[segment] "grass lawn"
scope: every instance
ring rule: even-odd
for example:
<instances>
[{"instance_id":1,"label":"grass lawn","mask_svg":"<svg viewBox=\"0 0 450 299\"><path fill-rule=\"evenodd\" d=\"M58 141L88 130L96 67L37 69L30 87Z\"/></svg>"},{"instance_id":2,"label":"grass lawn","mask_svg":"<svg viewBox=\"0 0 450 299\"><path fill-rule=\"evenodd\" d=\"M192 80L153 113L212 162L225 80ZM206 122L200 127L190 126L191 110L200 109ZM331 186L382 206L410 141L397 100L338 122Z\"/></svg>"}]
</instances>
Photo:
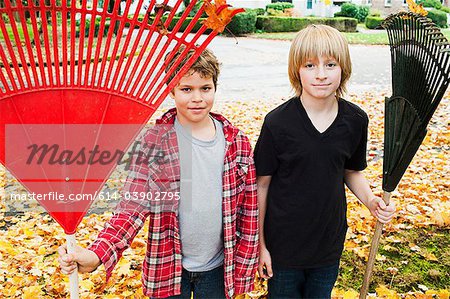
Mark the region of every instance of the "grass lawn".
<instances>
[{"instance_id":1,"label":"grass lawn","mask_svg":"<svg viewBox=\"0 0 450 299\"><path fill-rule=\"evenodd\" d=\"M17 29L20 39L20 40L24 41L25 40L22 26L21 24L17 24ZM9 23L8 25L7 23L6 29L10 39L13 40L14 40L14 36L12 28ZM27 24L28 31L30 35L30 38L34 38L32 36L33 29L31 24ZM3 39L3 34L2 37Z\"/></svg>"},{"instance_id":2,"label":"grass lawn","mask_svg":"<svg viewBox=\"0 0 450 299\"><path fill-rule=\"evenodd\" d=\"M388 39L386 31L382 30L367 30L363 33L361 32L343 33L346 37L349 43L352 44L377 45L388 45ZM269 39L278 40L292 40L295 36L297 32L281 32L279 33L255 33L248 36L254 38ZM441 29L442 33L450 40L450 29Z\"/></svg>"},{"instance_id":3,"label":"grass lawn","mask_svg":"<svg viewBox=\"0 0 450 299\"><path fill-rule=\"evenodd\" d=\"M433 226L421 228L416 227L400 233L385 233L381 240L380 246L372 278L372 282L370 291L374 292L374 286L385 285L387 281L391 283L387 286L399 293L405 293L411 291L417 291L420 284L425 285L432 289L448 289L450 285L450 277L448 274L450 270L450 241L447 229L437 228ZM341 260L341 272L336 286L344 290L353 289L357 290L361 285L366 263L351 251L345 250Z\"/></svg>"}]
</instances>

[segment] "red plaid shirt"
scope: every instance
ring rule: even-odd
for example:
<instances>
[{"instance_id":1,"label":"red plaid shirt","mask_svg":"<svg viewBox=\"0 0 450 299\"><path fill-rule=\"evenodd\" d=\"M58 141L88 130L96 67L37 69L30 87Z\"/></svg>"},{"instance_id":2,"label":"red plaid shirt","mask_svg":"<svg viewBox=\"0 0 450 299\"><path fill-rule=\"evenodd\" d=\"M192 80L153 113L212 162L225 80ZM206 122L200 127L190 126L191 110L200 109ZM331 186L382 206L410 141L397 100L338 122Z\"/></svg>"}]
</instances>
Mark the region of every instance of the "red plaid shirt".
<instances>
[{"instance_id":1,"label":"red plaid shirt","mask_svg":"<svg viewBox=\"0 0 450 299\"><path fill-rule=\"evenodd\" d=\"M252 290L258 259L258 216L255 169L250 144L246 136L221 115L210 113L213 117L222 123L226 141L223 177L222 209L223 215L224 263L225 295L229 298ZM160 205L146 208L132 200L122 200L118 205L118 209L94 242L89 248L97 254L106 270L108 280L113 269L126 249L131 245L132 241L145 222L146 218L150 216L147 250L144 262L142 279L144 294L151 297L162 298L181 294L182 254L178 218L177 201L168 206ZM161 177L161 166L152 167L151 163L138 165L131 163L130 172L124 187L123 192L148 192L149 189L179 192L179 171L177 138L173 125L177 111L173 108L157 121L157 125L166 125L173 129L161 130L147 130L143 140L156 142L172 162L165 164L164 179L158 181L157 176ZM145 152L149 148L140 150Z\"/></svg>"}]
</instances>

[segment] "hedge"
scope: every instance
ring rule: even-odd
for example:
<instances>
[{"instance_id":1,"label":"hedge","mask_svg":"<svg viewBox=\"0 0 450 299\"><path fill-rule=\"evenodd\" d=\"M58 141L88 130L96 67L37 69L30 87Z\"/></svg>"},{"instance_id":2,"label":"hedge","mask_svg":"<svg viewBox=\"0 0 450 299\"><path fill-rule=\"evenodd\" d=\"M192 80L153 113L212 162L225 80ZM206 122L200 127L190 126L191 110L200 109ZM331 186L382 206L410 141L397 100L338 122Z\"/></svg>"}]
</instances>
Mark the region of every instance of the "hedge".
<instances>
[{"instance_id":1,"label":"hedge","mask_svg":"<svg viewBox=\"0 0 450 299\"><path fill-rule=\"evenodd\" d=\"M424 8L425 7L429 7L439 9L441 9L442 5L442 3L438 0L418 0L417 3L418 4L422 4Z\"/></svg>"},{"instance_id":2,"label":"hedge","mask_svg":"<svg viewBox=\"0 0 450 299\"><path fill-rule=\"evenodd\" d=\"M438 27L443 28L447 28L447 15L445 12L438 10L434 9L429 11L427 17L431 19Z\"/></svg>"},{"instance_id":3,"label":"hedge","mask_svg":"<svg viewBox=\"0 0 450 299\"><path fill-rule=\"evenodd\" d=\"M186 29L191 22L193 18L191 17L187 17L178 31L182 32ZM191 32L195 33L196 32L200 29L202 21L206 19L207 18L199 18L198 22L196 23L191 31ZM172 30L180 18L181 17L173 17L172 21L171 22L168 27L168 30ZM138 18L139 23L135 24L135 28L139 28L139 24L142 23L143 17L141 17L141 14ZM163 22L168 18L164 15L162 18ZM125 27L129 27L131 23L127 23L126 22ZM209 30L205 31L208 32L208 31Z\"/></svg>"},{"instance_id":4,"label":"hedge","mask_svg":"<svg viewBox=\"0 0 450 299\"><path fill-rule=\"evenodd\" d=\"M328 18L306 17L301 18L283 17L257 16L256 28L262 30L266 32L295 32L300 30L306 27L311 24L323 24L328 25L337 29L343 32L356 32L356 27L358 22L357 19L340 17L334 18Z\"/></svg>"},{"instance_id":5,"label":"hedge","mask_svg":"<svg viewBox=\"0 0 450 299\"><path fill-rule=\"evenodd\" d=\"M442 11L448 14L449 12L450 14L450 7L443 6L439 9Z\"/></svg>"},{"instance_id":6,"label":"hedge","mask_svg":"<svg viewBox=\"0 0 450 299\"><path fill-rule=\"evenodd\" d=\"M95 22L94 33L94 37L97 37L99 34L101 19L96 17ZM89 20L85 20L85 26L84 31L85 33L85 37L88 37L90 33L90 28L92 21L92 19L87 19ZM108 34L110 25L110 20L106 20L104 23L104 27L102 36L106 36ZM76 26L77 26L75 35L78 37L80 36L80 28L81 30L80 24L80 20L76 20Z\"/></svg>"},{"instance_id":7,"label":"hedge","mask_svg":"<svg viewBox=\"0 0 450 299\"><path fill-rule=\"evenodd\" d=\"M241 13L237 14L227 26L228 30L235 35L240 35L255 32L256 18L257 16L254 10L249 9L248 11ZM187 17L178 31L183 32L187 28L192 21L193 18ZM198 22L194 26L191 31L193 33L197 32L200 29L205 18L199 18ZM168 27L169 32L173 29L180 18L178 17L174 17ZM164 23L167 17L161 17ZM125 26L129 28L130 23L126 23ZM205 33L211 32L208 28ZM134 27L139 29L139 24ZM227 32L225 29L225 35Z\"/></svg>"},{"instance_id":8,"label":"hedge","mask_svg":"<svg viewBox=\"0 0 450 299\"><path fill-rule=\"evenodd\" d=\"M228 30L230 30L233 34L238 35L246 34L248 33L252 33L256 31L256 26L257 12L253 10L246 10L246 12L241 13L237 14L227 26ZM227 33L225 30L225 34Z\"/></svg>"},{"instance_id":9,"label":"hedge","mask_svg":"<svg viewBox=\"0 0 450 299\"><path fill-rule=\"evenodd\" d=\"M274 2L276 3L271 3L266 5L266 10L271 9L283 11L286 9L294 8L294 5L292 3L284 2Z\"/></svg>"},{"instance_id":10,"label":"hedge","mask_svg":"<svg viewBox=\"0 0 450 299\"><path fill-rule=\"evenodd\" d=\"M258 17L260 15L265 15L266 11L264 8L245 8L246 12L250 11L254 11Z\"/></svg>"},{"instance_id":11,"label":"hedge","mask_svg":"<svg viewBox=\"0 0 450 299\"><path fill-rule=\"evenodd\" d=\"M365 26L369 29L380 29L380 26L384 19L385 18L373 16L367 16L365 22Z\"/></svg>"}]
</instances>

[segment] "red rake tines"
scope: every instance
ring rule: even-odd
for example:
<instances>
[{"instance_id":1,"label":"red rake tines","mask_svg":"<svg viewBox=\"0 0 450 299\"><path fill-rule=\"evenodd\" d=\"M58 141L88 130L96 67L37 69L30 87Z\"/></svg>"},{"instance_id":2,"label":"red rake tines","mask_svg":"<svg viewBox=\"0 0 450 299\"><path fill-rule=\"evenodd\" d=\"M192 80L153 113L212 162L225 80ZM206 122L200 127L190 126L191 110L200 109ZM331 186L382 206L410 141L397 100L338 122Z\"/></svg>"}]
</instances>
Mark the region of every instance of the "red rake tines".
<instances>
[{"instance_id":1,"label":"red rake tines","mask_svg":"<svg viewBox=\"0 0 450 299\"><path fill-rule=\"evenodd\" d=\"M170 7L167 0L157 3L153 0L102 1L102 7L98 0L88 1L47 0L19 1L3 0L0 7L0 161L25 187L29 192L37 195L62 194L67 199L70 194L96 195L112 172L115 164L95 165L91 163L66 163L70 160L66 153L66 160L55 159L54 163L30 163L30 152L34 147L45 146L51 155L54 146L60 151L71 149L75 152L92 150L99 145L108 150L125 150L169 93L223 26L227 24L233 16L243 10L229 10L224 0L219 0L214 4L209 0L191 18L187 18L196 6L196 0L192 0L179 17L175 15L183 1L178 0ZM39 201L68 234L74 234L78 225L90 206L91 200L56 202L52 199ZM185 54L192 49L195 53L185 64L177 75L168 83L169 77L181 63L184 55L180 55L168 73L164 73L164 58L169 51L180 49L183 45ZM199 21L206 8L207 21ZM119 125L130 124L125 129Z\"/></svg>"}]
</instances>

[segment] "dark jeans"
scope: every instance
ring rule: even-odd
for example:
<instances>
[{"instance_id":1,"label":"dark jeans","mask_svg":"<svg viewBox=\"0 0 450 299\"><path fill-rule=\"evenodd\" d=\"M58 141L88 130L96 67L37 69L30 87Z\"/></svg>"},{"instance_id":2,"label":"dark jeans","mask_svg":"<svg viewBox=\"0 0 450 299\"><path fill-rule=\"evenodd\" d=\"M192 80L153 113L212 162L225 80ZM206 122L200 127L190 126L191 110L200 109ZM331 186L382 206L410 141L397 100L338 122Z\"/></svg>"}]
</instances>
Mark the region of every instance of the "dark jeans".
<instances>
[{"instance_id":1,"label":"dark jeans","mask_svg":"<svg viewBox=\"0 0 450 299\"><path fill-rule=\"evenodd\" d=\"M335 265L317 268L300 270L296 269L287 269L273 268L273 277L268 282L268 299L301 298L331 298L331 293L338 276L339 263L335 264Z\"/></svg>"},{"instance_id":2,"label":"dark jeans","mask_svg":"<svg viewBox=\"0 0 450 299\"><path fill-rule=\"evenodd\" d=\"M190 272L184 269L182 273L181 290L181 295L168 297L168 298L179 299L190 299L193 292L193 298L204 299L202 298L221 299L225 299L224 274L224 270L223 265L212 270L203 272Z\"/></svg>"}]
</instances>

